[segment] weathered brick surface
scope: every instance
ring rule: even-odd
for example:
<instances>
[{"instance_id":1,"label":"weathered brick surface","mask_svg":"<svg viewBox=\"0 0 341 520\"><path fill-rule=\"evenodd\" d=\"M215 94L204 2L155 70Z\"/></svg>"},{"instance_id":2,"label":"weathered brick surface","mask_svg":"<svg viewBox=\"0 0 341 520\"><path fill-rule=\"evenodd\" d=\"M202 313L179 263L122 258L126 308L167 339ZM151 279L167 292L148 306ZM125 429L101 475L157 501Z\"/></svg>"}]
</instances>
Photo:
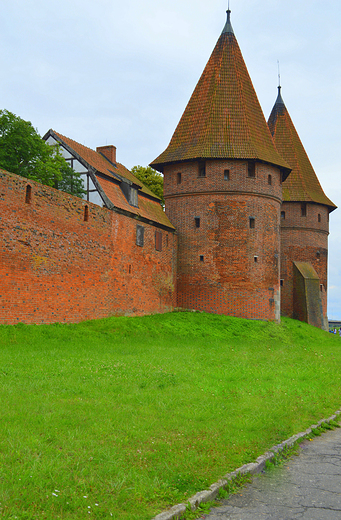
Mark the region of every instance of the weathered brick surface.
<instances>
[{"instance_id":1,"label":"weathered brick surface","mask_svg":"<svg viewBox=\"0 0 341 520\"><path fill-rule=\"evenodd\" d=\"M257 162L255 179L248 177L247 161L219 160L206 161L206 177L198 177L198 162L187 162L165 166L164 171L166 213L177 229L178 235L178 281L177 286L178 306L253 319L277 319L279 308L275 302L279 295L279 268L280 240L279 236L281 193L280 173L278 168ZM224 179L224 170L229 170L229 180ZM250 229L250 218L255 219L255 227ZM197 227L196 218L200 218L200 227ZM271 186L268 182L271 174Z\"/></svg>"},{"instance_id":2,"label":"weathered brick surface","mask_svg":"<svg viewBox=\"0 0 341 520\"><path fill-rule=\"evenodd\" d=\"M95 205L53 189L4 172L0 172L0 274L1 278L0 301L0 323L10 323L23 322L27 323L72 322L115 315L137 315L171 310L175 303L176 237L173 233L162 230L162 251L155 251L155 227ZM145 226L144 247L136 246L136 224ZM25 203L26 184L32 185L31 203ZM88 205L88 221L84 221L84 212Z\"/></svg>"},{"instance_id":3,"label":"weathered brick surface","mask_svg":"<svg viewBox=\"0 0 341 520\"><path fill-rule=\"evenodd\" d=\"M306 208L306 216L301 216L301 203L295 202L284 202L280 211L285 212L285 219L281 218L281 278L283 282L281 289L281 313L286 316L293 317L294 306L293 297L294 270L293 263L295 261L308 262L313 266L320 279L323 311L325 317L327 313L327 275L328 253L329 215L328 207L324 205L314 204L307 204Z\"/></svg>"}]
</instances>

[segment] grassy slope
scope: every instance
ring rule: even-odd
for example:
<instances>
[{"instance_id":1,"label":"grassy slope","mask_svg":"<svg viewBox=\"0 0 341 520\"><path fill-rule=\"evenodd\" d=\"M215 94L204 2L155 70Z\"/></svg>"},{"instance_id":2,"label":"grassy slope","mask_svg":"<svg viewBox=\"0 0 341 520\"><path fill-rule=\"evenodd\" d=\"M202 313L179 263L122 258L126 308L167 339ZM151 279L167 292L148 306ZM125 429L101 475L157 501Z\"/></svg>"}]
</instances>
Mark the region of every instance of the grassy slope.
<instances>
[{"instance_id":1,"label":"grassy slope","mask_svg":"<svg viewBox=\"0 0 341 520\"><path fill-rule=\"evenodd\" d=\"M340 407L341 374L339 369L341 358L341 338L291 320L284 320L281 326L201 313L175 313L137 318L113 318L73 325L27 326L0 326L0 517L27 519L82 519L86 517L146 520L164 508L185 499L244 463L252 461L272 445L307 427Z\"/></svg>"}]
</instances>

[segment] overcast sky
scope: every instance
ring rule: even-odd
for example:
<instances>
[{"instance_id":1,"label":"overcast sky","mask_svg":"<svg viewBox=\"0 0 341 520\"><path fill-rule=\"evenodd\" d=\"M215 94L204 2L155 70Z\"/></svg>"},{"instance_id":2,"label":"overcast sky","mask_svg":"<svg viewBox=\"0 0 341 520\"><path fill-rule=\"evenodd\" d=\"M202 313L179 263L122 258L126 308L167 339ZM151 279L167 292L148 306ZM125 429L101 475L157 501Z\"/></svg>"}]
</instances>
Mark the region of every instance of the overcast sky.
<instances>
[{"instance_id":1,"label":"overcast sky","mask_svg":"<svg viewBox=\"0 0 341 520\"><path fill-rule=\"evenodd\" d=\"M112 143L117 147L117 160L129 168L138 164L147 165L165 149L222 30L226 19L227 0L60 0L54 3L43 0L12 0L1 4L0 33L0 109L7 109L32 123L42 135L51 128L91 148ZM341 72L340 65L341 43L341 0L318 1L314 0L230 0L232 25L267 120L277 95L277 60L280 60L282 96L325 192L337 206L341 206L340 165L341 137ZM331 213L329 245L329 318L341 319L341 209Z\"/></svg>"}]
</instances>

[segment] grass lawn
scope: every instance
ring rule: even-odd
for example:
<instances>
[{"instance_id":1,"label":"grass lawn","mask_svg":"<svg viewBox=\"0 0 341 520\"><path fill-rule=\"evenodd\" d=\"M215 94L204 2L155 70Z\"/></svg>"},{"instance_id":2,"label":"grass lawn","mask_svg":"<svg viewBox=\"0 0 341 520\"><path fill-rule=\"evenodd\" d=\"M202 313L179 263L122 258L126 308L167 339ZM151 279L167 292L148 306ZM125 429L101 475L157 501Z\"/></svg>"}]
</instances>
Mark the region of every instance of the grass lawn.
<instances>
[{"instance_id":1,"label":"grass lawn","mask_svg":"<svg viewBox=\"0 0 341 520\"><path fill-rule=\"evenodd\" d=\"M0 517L7 519L103 519L148 520L162 510L184 500L246 462L250 462L273 445L306 428L316 421L331 414L341 406L341 338L296 321L284 319L281 325L207 314L189 312L131 318L112 318L73 325L24 326L0 326Z\"/></svg>"}]
</instances>

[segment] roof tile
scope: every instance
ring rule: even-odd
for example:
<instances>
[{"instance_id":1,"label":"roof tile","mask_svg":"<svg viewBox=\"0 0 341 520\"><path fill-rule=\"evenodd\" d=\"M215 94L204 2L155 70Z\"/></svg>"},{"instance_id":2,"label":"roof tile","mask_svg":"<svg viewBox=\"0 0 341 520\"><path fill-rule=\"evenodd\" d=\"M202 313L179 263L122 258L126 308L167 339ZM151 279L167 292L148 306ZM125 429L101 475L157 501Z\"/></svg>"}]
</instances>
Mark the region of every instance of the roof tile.
<instances>
[{"instance_id":1,"label":"roof tile","mask_svg":"<svg viewBox=\"0 0 341 520\"><path fill-rule=\"evenodd\" d=\"M279 93L275 104L269 118L268 124L275 144L278 151L290 166L292 170L289 176L283 183L283 201L313 202L328 205L332 212L337 206L326 196L323 190L293 123L282 99L279 86Z\"/></svg>"}]
</instances>

